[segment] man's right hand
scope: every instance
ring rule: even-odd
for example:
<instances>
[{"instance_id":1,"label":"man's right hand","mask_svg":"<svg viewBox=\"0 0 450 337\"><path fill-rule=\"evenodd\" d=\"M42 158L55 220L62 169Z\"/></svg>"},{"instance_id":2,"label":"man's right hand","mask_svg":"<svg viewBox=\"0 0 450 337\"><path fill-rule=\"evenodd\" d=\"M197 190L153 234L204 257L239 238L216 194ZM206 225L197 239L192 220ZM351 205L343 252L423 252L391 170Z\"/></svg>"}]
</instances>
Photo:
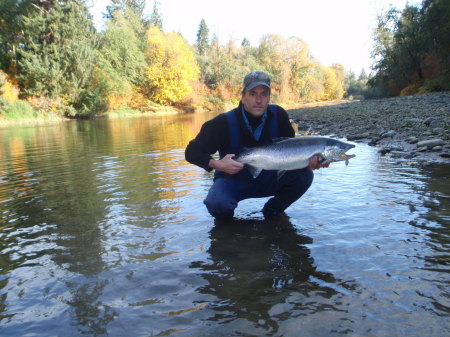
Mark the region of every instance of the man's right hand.
<instances>
[{"instance_id":1,"label":"man's right hand","mask_svg":"<svg viewBox=\"0 0 450 337\"><path fill-rule=\"evenodd\" d=\"M235 174L239 172L244 168L244 164L243 164L232 159L234 156L234 154L227 154L227 155L222 158L223 159L217 160L211 159L209 162L209 166L214 169L218 171L221 171L228 174Z\"/></svg>"}]
</instances>

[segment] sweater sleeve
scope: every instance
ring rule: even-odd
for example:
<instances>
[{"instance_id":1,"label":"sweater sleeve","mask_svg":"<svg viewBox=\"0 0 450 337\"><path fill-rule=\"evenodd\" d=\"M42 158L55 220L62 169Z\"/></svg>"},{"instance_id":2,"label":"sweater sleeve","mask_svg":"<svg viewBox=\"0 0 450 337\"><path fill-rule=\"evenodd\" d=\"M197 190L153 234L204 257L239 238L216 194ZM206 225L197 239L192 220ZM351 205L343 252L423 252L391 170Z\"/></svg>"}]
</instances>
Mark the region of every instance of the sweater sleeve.
<instances>
[{"instance_id":1,"label":"sweater sleeve","mask_svg":"<svg viewBox=\"0 0 450 337\"><path fill-rule=\"evenodd\" d=\"M213 169L208 166L211 156L219 150L219 149L224 147L228 139L228 125L226 121L226 116L222 114L204 123L196 138L190 141L185 151L185 159L189 162L202 168L209 172Z\"/></svg>"}]
</instances>

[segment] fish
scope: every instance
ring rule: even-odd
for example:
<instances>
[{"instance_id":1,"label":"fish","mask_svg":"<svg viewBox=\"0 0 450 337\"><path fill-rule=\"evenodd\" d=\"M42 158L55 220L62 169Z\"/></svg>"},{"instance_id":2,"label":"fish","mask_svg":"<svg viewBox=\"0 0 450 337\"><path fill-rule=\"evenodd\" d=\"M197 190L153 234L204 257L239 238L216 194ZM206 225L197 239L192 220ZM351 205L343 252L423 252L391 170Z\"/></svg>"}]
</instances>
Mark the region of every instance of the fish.
<instances>
[{"instance_id":1,"label":"fish","mask_svg":"<svg viewBox=\"0 0 450 337\"><path fill-rule=\"evenodd\" d=\"M311 159L317 155L320 159L321 164L326 164L332 162L344 161L348 166L348 161L356 155L346 154L347 151L355 147L355 145L332 138L319 136L304 136L292 138L282 138L274 139L271 144L250 148L244 148L242 152L232 158L234 160L243 163L255 179L262 170L278 170L281 175L284 171L300 169L307 167Z\"/></svg>"}]
</instances>

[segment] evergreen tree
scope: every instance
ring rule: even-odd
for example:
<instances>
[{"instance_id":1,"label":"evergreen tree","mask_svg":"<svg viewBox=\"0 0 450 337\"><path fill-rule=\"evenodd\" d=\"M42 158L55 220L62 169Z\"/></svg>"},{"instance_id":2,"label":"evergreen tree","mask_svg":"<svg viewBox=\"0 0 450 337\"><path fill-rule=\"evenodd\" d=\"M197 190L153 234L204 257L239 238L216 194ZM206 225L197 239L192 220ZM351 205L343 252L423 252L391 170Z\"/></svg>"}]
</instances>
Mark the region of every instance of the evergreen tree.
<instances>
[{"instance_id":1,"label":"evergreen tree","mask_svg":"<svg viewBox=\"0 0 450 337\"><path fill-rule=\"evenodd\" d=\"M0 68L7 72L15 72L17 63L17 49L20 44L23 43L21 23L22 21L22 17L27 14L32 6L32 0L1 0L0 3Z\"/></svg>"},{"instance_id":2,"label":"evergreen tree","mask_svg":"<svg viewBox=\"0 0 450 337\"><path fill-rule=\"evenodd\" d=\"M367 83L368 77L364 68L362 68L360 74L358 78L358 81L366 81Z\"/></svg>"},{"instance_id":3,"label":"evergreen tree","mask_svg":"<svg viewBox=\"0 0 450 337\"><path fill-rule=\"evenodd\" d=\"M241 46L244 47L249 47L250 45L250 41L245 37L244 37L241 43Z\"/></svg>"},{"instance_id":4,"label":"evergreen tree","mask_svg":"<svg viewBox=\"0 0 450 337\"><path fill-rule=\"evenodd\" d=\"M114 17L116 11L124 11L131 10L138 14L138 15L142 17L146 2L146 0L110 0L110 5L106 6L107 11L106 15L105 13L106 18L110 18Z\"/></svg>"},{"instance_id":5,"label":"evergreen tree","mask_svg":"<svg viewBox=\"0 0 450 337\"><path fill-rule=\"evenodd\" d=\"M155 0L153 5L153 9L151 14L149 22L149 27L154 26L158 27L160 31L163 31L163 27L162 16L160 10L160 4L159 0Z\"/></svg>"},{"instance_id":6,"label":"evergreen tree","mask_svg":"<svg viewBox=\"0 0 450 337\"><path fill-rule=\"evenodd\" d=\"M204 55L206 51L209 47L209 29L207 26L206 22L202 17L197 34L197 49L200 55Z\"/></svg>"},{"instance_id":7,"label":"evergreen tree","mask_svg":"<svg viewBox=\"0 0 450 337\"><path fill-rule=\"evenodd\" d=\"M90 15L85 4L82 0L62 0L58 1L40 1L41 7L36 5L34 11L23 18L23 28L24 42L20 47L19 74L18 78L22 88L26 95L42 95L52 98L61 98L69 105L78 108L84 104L83 100L86 96L86 92L93 69L97 61L96 53L97 41L95 29Z\"/></svg>"},{"instance_id":8,"label":"evergreen tree","mask_svg":"<svg viewBox=\"0 0 450 337\"><path fill-rule=\"evenodd\" d=\"M109 20L106 25L106 29L103 33L101 39L100 54L101 66L107 73L117 73L118 77L137 86L141 84L147 64L145 58L145 51L146 45L145 40L145 36L138 33L144 31L144 27L137 14L129 9L122 12L116 12L115 17Z\"/></svg>"}]
</instances>

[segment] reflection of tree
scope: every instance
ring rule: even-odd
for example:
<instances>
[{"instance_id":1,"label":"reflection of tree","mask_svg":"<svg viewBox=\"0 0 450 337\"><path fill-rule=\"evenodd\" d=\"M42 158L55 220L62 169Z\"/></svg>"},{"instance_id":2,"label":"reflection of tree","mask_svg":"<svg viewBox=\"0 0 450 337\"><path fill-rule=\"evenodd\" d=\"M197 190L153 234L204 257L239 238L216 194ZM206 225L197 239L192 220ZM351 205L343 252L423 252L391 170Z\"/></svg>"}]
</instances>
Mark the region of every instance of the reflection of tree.
<instances>
[{"instance_id":1,"label":"reflection of tree","mask_svg":"<svg viewBox=\"0 0 450 337\"><path fill-rule=\"evenodd\" d=\"M212 319L217 321L239 319L245 319L266 329L277 328L277 324L270 315L269 310L276 304L281 303L294 291L300 292L321 291L330 295L336 292L331 289L321 287L313 279L323 280L327 282L337 282L331 274L317 271L309 250L306 245L312 243L312 238L299 234L287 218L272 220L237 220L227 224L218 224L210 231L211 245L208 251L210 255L210 263L193 263L191 267L203 270L203 276L209 283L200 289L202 293L215 295L218 299L215 303L209 306L218 313Z\"/></svg>"},{"instance_id":2,"label":"reflection of tree","mask_svg":"<svg viewBox=\"0 0 450 337\"><path fill-rule=\"evenodd\" d=\"M424 268L433 271L439 271L448 272L450 249L448 244L449 240L450 206L450 184L448 183L450 179L448 174L450 165L441 164L439 165L429 165L423 169L425 185L419 193L422 194L421 198L426 211L421 217L409 223L419 228L424 229L429 237L427 244L429 248L425 257L424 255L425 264ZM448 313L448 307L443 306L437 301L435 302L438 311L442 311L444 313ZM449 296L448 292L443 291L440 298L444 298ZM409 208L414 211L416 208Z\"/></svg>"},{"instance_id":3,"label":"reflection of tree","mask_svg":"<svg viewBox=\"0 0 450 337\"><path fill-rule=\"evenodd\" d=\"M74 317L80 330L102 331L113 317L98 301L105 285L92 279L106 268L102 259L104 234L101 224L107 213L107 204L102 193L102 184L93 173L99 169L98 153L92 145L102 144L102 140L88 123L72 123L60 128L31 129L29 133L23 133L9 137L3 146L3 154L8 160L5 166L0 166L0 172L4 173L2 197L3 201L0 205L0 220L5 226L0 242L1 257L0 262L0 273L6 275L13 270L26 266L35 270L43 269L45 274L58 275L63 271L65 279L73 275L80 275L77 282L64 281L71 294L71 299L67 302L73 306ZM22 284L13 284L12 287L23 289L23 293L32 292L27 281ZM0 312L7 312L7 292L1 299ZM9 280L5 277L0 284L0 288L6 287ZM39 280L30 280L30 283L39 284ZM56 264L45 262L52 259ZM44 293L42 300L46 300Z\"/></svg>"},{"instance_id":4,"label":"reflection of tree","mask_svg":"<svg viewBox=\"0 0 450 337\"><path fill-rule=\"evenodd\" d=\"M68 302L74 309L74 314L79 332L83 335L96 336L107 334L107 327L110 322L112 322L117 315L112 308L102 303L99 299L103 294L104 288L108 285L108 281L104 280L93 283L91 279L89 283L80 285L78 284L67 284L69 288L73 289L73 295L72 300Z\"/></svg>"}]
</instances>

